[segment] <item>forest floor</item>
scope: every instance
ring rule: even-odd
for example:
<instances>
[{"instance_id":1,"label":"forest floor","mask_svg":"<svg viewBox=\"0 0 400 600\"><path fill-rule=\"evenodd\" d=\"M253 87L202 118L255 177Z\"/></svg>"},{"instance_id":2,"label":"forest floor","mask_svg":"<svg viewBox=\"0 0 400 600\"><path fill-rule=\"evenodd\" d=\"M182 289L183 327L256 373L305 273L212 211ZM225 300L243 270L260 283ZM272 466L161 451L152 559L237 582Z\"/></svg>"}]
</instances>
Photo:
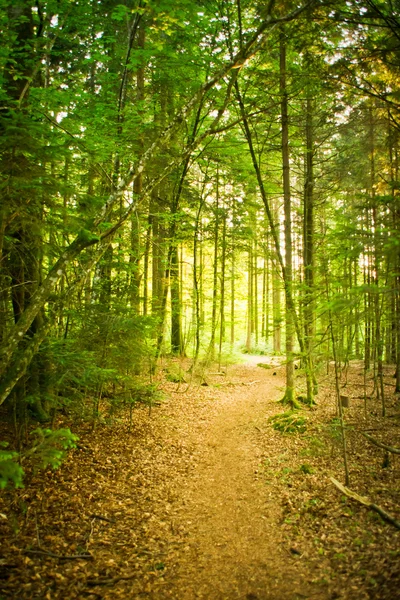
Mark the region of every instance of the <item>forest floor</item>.
<instances>
[{"instance_id":1,"label":"forest floor","mask_svg":"<svg viewBox=\"0 0 400 600\"><path fill-rule=\"evenodd\" d=\"M284 391L284 367L265 357L249 357L246 364L209 369L204 375L206 385L167 382L165 376L159 381L165 399L150 411L141 405L134 410L131 431L128 416L121 412L92 432L84 422L71 427L81 438L59 470L27 474L24 489L4 491L0 498L0 599L123 599L230 600L369 599L394 600L400 597L400 532L369 509L341 494L328 477L344 481L339 431L336 420L333 375L323 376L315 409L302 409L306 430L288 435L275 430L268 418L285 410L278 402ZM400 519L400 458L392 454L390 464L382 469L383 450L369 443L358 431L363 430L393 446L400 446L400 405L393 392L393 369L387 371L387 418L382 419L375 399L363 400L361 367L354 363L347 375L346 391L351 401L347 410L350 488L374 501L394 517ZM372 383L369 379L367 396L373 396ZM72 425L66 419L59 427Z\"/></svg>"}]
</instances>

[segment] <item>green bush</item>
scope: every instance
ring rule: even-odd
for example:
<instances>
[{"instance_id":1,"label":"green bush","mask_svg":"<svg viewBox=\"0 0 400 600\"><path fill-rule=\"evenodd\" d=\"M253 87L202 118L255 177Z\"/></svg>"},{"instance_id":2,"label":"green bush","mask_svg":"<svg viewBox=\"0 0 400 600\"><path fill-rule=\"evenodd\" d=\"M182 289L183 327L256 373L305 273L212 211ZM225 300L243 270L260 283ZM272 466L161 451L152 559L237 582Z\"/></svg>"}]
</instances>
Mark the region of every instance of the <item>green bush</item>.
<instances>
[{"instance_id":1,"label":"green bush","mask_svg":"<svg viewBox=\"0 0 400 600\"><path fill-rule=\"evenodd\" d=\"M76 442L79 438L68 429L61 429L55 430L38 428L30 433L34 438L33 446L25 453L24 457L31 457L36 469L44 469L50 466L51 468L56 469L60 466L65 459L67 450L76 447Z\"/></svg>"},{"instance_id":2,"label":"green bush","mask_svg":"<svg viewBox=\"0 0 400 600\"><path fill-rule=\"evenodd\" d=\"M0 450L0 489L4 489L10 481L17 488L23 487L22 483L24 472L21 466L16 462L19 456L17 452L6 450ZM3 442L0 444L4 449L8 446L7 442Z\"/></svg>"},{"instance_id":3,"label":"green bush","mask_svg":"<svg viewBox=\"0 0 400 600\"><path fill-rule=\"evenodd\" d=\"M35 471L49 467L55 469L59 468L66 456L66 451L76 446L76 443L79 438L68 429L61 429L55 430L38 428L31 432L33 438L33 445L24 452L19 453L11 450L0 450L0 489L4 489L9 483L14 485L17 488L23 487L24 468L18 463L27 460L33 465ZM4 442L0 444L3 448L7 448L8 444Z\"/></svg>"},{"instance_id":4,"label":"green bush","mask_svg":"<svg viewBox=\"0 0 400 600\"><path fill-rule=\"evenodd\" d=\"M269 422L271 422L274 429L283 433L304 433L306 429L307 418L295 411L288 411L271 417L269 418Z\"/></svg>"}]
</instances>

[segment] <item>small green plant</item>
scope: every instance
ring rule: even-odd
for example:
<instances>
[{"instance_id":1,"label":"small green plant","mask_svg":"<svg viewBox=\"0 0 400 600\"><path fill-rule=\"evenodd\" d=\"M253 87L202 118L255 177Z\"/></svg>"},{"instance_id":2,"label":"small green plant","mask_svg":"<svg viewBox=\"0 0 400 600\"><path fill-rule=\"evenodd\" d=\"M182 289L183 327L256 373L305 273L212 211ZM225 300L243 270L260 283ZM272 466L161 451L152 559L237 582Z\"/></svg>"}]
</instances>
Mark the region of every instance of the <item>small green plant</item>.
<instances>
[{"instance_id":1,"label":"small green plant","mask_svg":"<svg viewBox=\"0 0 400 600\"><path fill-rule=\"evenodd\" d=\"M308 447L301 450L300 454L303 456L320 456L326 453L326 446L320 438L311 435L308 439Z\"/></svg>"},{"instance_id":2,"label":"small green plant","mask_svg":"<svg viewBox=\"0 0 400 600\"><path fill-rule=\"evenodd\" d=\"M173 370L169 372L168 372L166 376L166 378L169 382L176 383L186 383L186 379L184 374L181 370L177 371L178 370Z\"/></svg>"},{"instance_id":3,"label":"small green plant","mask_svg":"<svg viewBox=\"0 0 400 600\"><path fill-rule=\"evenodd\" d=\"M34 444L23 456L23 458L32 457L36 469L44 469L49 466L54 469L59 468L65 458L67 449L76 448L76 443L79 438L68 429L61 429L55 430L38 428L31 432L34 437Z\"/></svg>"},{"instance_id":4,"label":"small green plant","mask_svg":"<svg viewBox=\"0 0 400 600\"><path fill-rule=\"evenodd\" d=\"M289 467L284 467L278 471L274 474L276 478L278 478L282 484L289 484L291 481L290 475L292 474L292 469Z\"/></svg>"},{"instance_id":5,"label":"small green plant","mask_svg":"<svg viewBox=\"0 0 400 600\"><path fill-rule=\"evenodd\" d=\"M334 417L329 424L328 427L329 432L332 438L337 441L340 441L342 436L341 431L341 426L340 419L336 417Z\"/></svg>"},{"instance_id":6,"label":"small green plant","mask_svg":"<svg viewBox=\"0 0 400 600\"><path fill-rule=\"evenodd\" d=\"M331 436L334 440L338 442L341 441L342 437L342 428L341 423L339 418L335 417L328 423L328 430ZM345 424L344 429L348 431L353 429L353 427Z\"/></svg>"},{"instance_id":7,"label":"small green plant","mask_svg":"<svg viewBox=\"0 0 400 600\"><path fill-rule=\"evenodd\" d=\"M22 462L28 458L33 463L35 470L44 469L50 466L51 468L56 469L61 465L65 458L67 450L76 447L76 443L79 438L68 429L61 429L55 430L38 428L30 433L34 437L33 446L24 452L20 453L9 450L0 450L0 489L4 489L9 483L13 484L17 489L23 487L24 470L18 461ZM9 445L5 442L1 442L0 446L5 448Z\"/></svg>"},{"instance_id":8,"label":"small green plant","mask_svg":"<svg viewBox=\"0 0 400 600\"><path fill-rule=\"evenodd\" d=\"M312 466L307 463L305 463L300 466L300 471L304 474L313 474L314 472L314 470Z\"/></svg>"},{"instance_id":9,"label":"small green plant","mask_svg":"<svg viewBox=\"0 0 400 600\"><path fill-rule=\"evenodd\" d=\"M346 555L344 553L338 552L339 553L335 553L333 558L337 560L342 560L346 559Z\"/></svg>"},{"instance_id":10,"label":"small green plant","mask_svg":"<svg viewBox=\"0 0 400 600\"><path fill-rule=\"evenodd\" d=\"M295 411L288 411L283 413L280 413L269 418L269 422L271 422L274 429L283 433L304 433L306 429L307 418Z\"/></svg>"},{"instance_id":11,"label":"small green plant","mask_svg":"<svg viewBox=\"0 0 400 600\"><path fill-rule=\"evenodd\" d=\"M156 384L137 384L128 390L127 400L130 408L129 425L129 431L131 430L132 424L132 413L134 406L138 403L143 404L149 408L149 416L153 407L153 406L158 404L165 399L164 393L160 390Z\"/></svg>"},{"instance_id":12,"label":"small green plant","mask_svg":"<svg viewBox=\"0 0 400 600\"><path fill-rule=\"evenodd\" d=\"M136 384L130 391L130 396L133 402L141 403L147 406L151 406L162 401L165 397L163 393L156 384Z\"/></svg>"},{"instance_id":13,"label":"small green plant","mask_svg":"<svg viewBox=\"0 0 400 600\"><path fill-rule=\"evenodd\" d=\"M17 488L23 487L22 483L24 472L21 466L16 462L19 456L17 452L6 450L0 450L0 489L4 489L8 483L12 483ZM0 447L7 448L8 444L7 442L0 442Z\"/></svg>"},{"instance_id":14,"label":"small green plant","mask_svg":"<svg viewBox=\"0 0 400 600\"><path fill-rule=\"evenodd\" d=\"M305 395L304 394L301 394L297 395L297 400L301 403L307 406L315 406L315 404L316 404L314 400L312 400ZM299 375L299 371L297 374Z\"/></svg>"}]
</instances>

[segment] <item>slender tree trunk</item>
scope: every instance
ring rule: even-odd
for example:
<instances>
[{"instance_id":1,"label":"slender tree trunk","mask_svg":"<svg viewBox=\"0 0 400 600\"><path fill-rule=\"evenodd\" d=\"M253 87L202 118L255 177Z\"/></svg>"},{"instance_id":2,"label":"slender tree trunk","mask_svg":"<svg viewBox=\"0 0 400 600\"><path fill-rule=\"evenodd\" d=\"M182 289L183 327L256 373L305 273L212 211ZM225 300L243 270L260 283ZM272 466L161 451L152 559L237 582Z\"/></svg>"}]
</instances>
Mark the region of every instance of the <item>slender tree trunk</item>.
<instances>
[{"instance_id":1,"label":"slender tree trunk","mask_svg":"<svg viewBox=\"0 0 400 600\"><path fill-rule=\"evenodd\" d=\"M231 283L230 322L230 343L232 348L235 342L235 279L236 275L235 266L235 243L234 226L231 233ZM235 217L234 206L233 209L233 214L232 219L234 225L235 223Z\"/></svg>"},{"instance_id":2,"label":"slender tree trunk","mask_svg":"<svg viewBox=\"0 0 400 600\"><path fill-rule=\"evenodd\" d=\"M291 209L290 172L289 163L289 135L288 112L288 102L286 76L286 47L285 34L282 29L280 36L280 79L282 154L283 182L284 212L285 219L284 223L285 251L286 285L292 297L292 254ZM283 399L283 403L287 403L291 406L295 405L294 359L293 355L294 341L294 331L293 314L286 296L286 307L285 311L286 329L285 341L286 357L286 391Z\"/></svg>"},{"instance_id":3,"label":"slender tree trunk","mask_svg":"<svg viewBox=\"0 0 400 600\"><path fill-rule=\"evenodd\" d=\"M140 287L142 276L140 269L140 260L142 252L141 245L141 232L140 227L139 214L137 213L131 218L130 245L130 255L129 259L130 265L130 282L129 286L130 292L130 304L133 310L136 315L140 314Z\"/></svg>"},{"instance_id":4,"label":"slender tree trunk","mask_svg":"<svg viewBox=\"0 0 400 600\"><path fill-rule=\"evenodd\" d=\"M269 283L268 262L267 246L268 240L266 235L266 242L263 249L263 257L262 280L262 311L261 332L261 336L266 344L268 340L268 329L269 325L268 320L268 287Z\"/></svg>"},{"instance_id":5,"label":"slender tree trunk","mask_svg":"<svg viewBox=\"0 0 400 600\"><path fill-rule=\"evenodd\" d=\"M135 211L132 215L131 221L130 268L130 300L132 308L137 315L140 313L140 288L142 277L140 262L142 257L141 238L141 222L139 212ZM138 103L142 103L145 96L145 65L143 64L137 69L136 80L136 95ZM129 60L130 49L134 40L134 26L138 27L138 47L143 50L145 46L145 30L142 19L141 21L136 14L131 33L132 43L128 48L127 60ZM133 183L133 191L139 199L142 195L143 185L143 173L139 173ZM121 88L120 97L120 106L122 111L123 98L126 96L126 84ZM144 150L143 138L141 135L138 141L139 148L138 152L141 157Z\"/></svg>"},{"instance_id":6,"label":"slender tree trunk","mask_svg":"<svg viewBox=\"0 0 400 600\"><path fill-rule=\"evenodd\" d=\"M196 215L194 232L193 237L193 279L194 301L195 329L194 362L195 365L198 359L200 348L200 338L203 324L202 301L202 288L201 284L202 278L202 257L198 250L198 246L202 247L201 215L204 202L203 195L202 195L200 200L198 209ZM200 272L199 274L198 261L198 256L200 260Z\"/></svg>"},{"instance_id":7,"label":"slender tree trunk","mask_svg":"<svg viewBox=\"0 0 400 600\"><path fill-rule=\"evenodd\" d=\"M181 321L181 296L180 281L179 256L176 241L171 248L171 269L170 276L171 298L171 349L173 354L180 355L183 353L183 347Z\"/></svg>"},{"instance_id":8,"label":"slender tree trunk","mask_svg":"<svg viewBox=\"0 0 400 600\"><path fill-rule=\"evenodd\" d=\"M246 349L249 354L252 350L252 343L253 321L253 246L253 240L250 238L248 241L248 281L247 304L247 326Z\"/></svg>"},{"instance_id":9,"label":"slender tree trunk","mask_svg":"<svg viewBox=\"0 0 400 600\"><path fill-rule=\"evenodd\" d=\"M253 294L254 299L253 304L254 307L253 312L253 323L256 347L258 344L259 338L258 309L259 311L258 302L258 250L257 237L255 237L254 244L254 264L253 271L254 275Z\"/></svg>"},{"instance_id":10,"label":"slender tree trunk","mask_svg":"<svg viewBox=\"0 0 400 600\"><path fill-rule=\"evenodd\" d=\"M355 347L356 357L359 361L361 357L360 331L360 312L359 305L357 302L355 309ZM353 277L354 277L353 281L354 287L358 287L358 261L354 259L353 268Z\"/></svg>"},{"instance_id":11,"label":"slender tree trunk","mask_svg":"<svg viewBox=\"0 0 400 600\"><path fill-rule=\"evenodd\" d=\"M281 323L282 319L281 312L281 281L275 260L272 266L272 285L273 315L273 350L275 354L281 354Z\"/></svg>"},{"instance_id":12,"label":"slender tree trunk","mask_svg":"<svg viewBox=\"0 0 400 600\"><path fill-rule=\"evenodd\" d=\"M395 249L393 261L394 265L394 314L395 314L393 335L394 357L396 365L396 385L395 389L396 393L400 393L400 250ZM392 132L394 136L393 143L389 143L390 153L391 176L393 201L393 229L398 238L400 236L400 198L397 187L395 184L399 179L399 172L398 139L398 132L391 128Z\"/></svg>"},{"instance_id":13,"label":"slender tree trunk","mask_svg":"<svg viewBox=\"0 0 400 600\"><path fill-rule=\"evenodd\" d=\"M374 275L373 277L375 286L374 303L375 329L375 354L377 365L377 378L375 382L377 393L377 397L381 399L382 413L384 417L386 412L383 373L383 341L381 317L380 296L379 288L380 282L380 266L381 258L379 232L380 223L378 221L378 213L375 189L376 170L375 161L375 129L373 109L371 104L369 111L370 157L370 176L372 212L373 242L374 247L373 256L374 266L373 264Z\"/></svg>"},{"instance_id":14,"label":"slender tree trunk","mask_svg":"<svg viewBox=\"0 0 400 600\"><path fill-rule=\"evenodd\" d=\"M310 368L306 370L307 400L312 405L314 394L317 390L316 378L310 370L313 370L313 350L315 342L315 313L314 290L314 157L313 112L314 109L313 102L309 94L306 100L306 145L305 168L304 201L303 237L304 285L304 297L303 301L304 313L305 345L309 358L308 363Z\"/></svg>"},{"instance_id":15,"label":"slender tree trunk","mask_svg":"<svg viewBox=\"0 0 400 600\"><path fill-rule=\"evenodd\" d=\"M225 290L226 268L226 249L227 237L226 233L227 227L227 218L226 209L224 206L223 211L222 220L223 218L222 227L222 239L221 258L220 289L220 324L219 347L219 364L221 363L222 345L225 340L226 331L225 314Z\"/></svg>"},{"instance_id":16,"label":"slender tree trunk","mask_svg":"<svg viewBox=\"0 0 400 600\"><path fill-rule=\"evenodd\" d=\"M269 254L269 238L267 234L267 238L264 250L264 267L263 265L264 291L263 311L264 317L264 338L266 345L269 341L270 325L270 281L271 265L272 265Z\"/></svg>"},{"instance_id":17,"label":"slender tree trunk","mask_svg":"<svg viewBox=\"0 0 400 600\"><path fill-rule=\"evenodd\" d=\"M0 208L0 344L3 339L7 329L7 322L9 321L8 292L6 270L4 266L6 262L6 258L4 242L6 229L6 213L4 208Z\"/></svg>"},{"instance_id":18,"label":"slender tree trunk","mask_svg":"<svg viewBox=\"0 0 400 600\"><path fill-rule=\"evenodd\" d=\"M218 286L218 261L219 239L219 171L217 168L215 211L214 238L213 270L212 306L211 332L211 336L209 350L209 354L212 361L215 357L215 337L217 325L217 308Z\"/></svg>"}]
</instances>

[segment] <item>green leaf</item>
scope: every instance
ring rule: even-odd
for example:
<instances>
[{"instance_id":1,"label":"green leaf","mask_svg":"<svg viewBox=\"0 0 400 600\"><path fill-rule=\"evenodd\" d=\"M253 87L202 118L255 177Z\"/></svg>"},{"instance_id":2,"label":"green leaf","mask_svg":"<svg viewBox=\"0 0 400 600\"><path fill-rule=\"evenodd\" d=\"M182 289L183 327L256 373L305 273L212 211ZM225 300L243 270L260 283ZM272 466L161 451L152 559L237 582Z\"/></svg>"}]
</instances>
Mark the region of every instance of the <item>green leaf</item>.
<instances>
[{"instance_id":1,"label":"green leaf","mask_svg":"<svg viewBox=\"0 0 400 600\"><path fill-rule=\"evenodd\" d=\"M10 481L17 488L22 488L23 486L22 482L24 474L24 471L20 465L16 462L19 456L17 452L0 450L0 489L4 489ZM4 447L7 443L5 442L0 443Z\"/></svg>"}]
</instances>

